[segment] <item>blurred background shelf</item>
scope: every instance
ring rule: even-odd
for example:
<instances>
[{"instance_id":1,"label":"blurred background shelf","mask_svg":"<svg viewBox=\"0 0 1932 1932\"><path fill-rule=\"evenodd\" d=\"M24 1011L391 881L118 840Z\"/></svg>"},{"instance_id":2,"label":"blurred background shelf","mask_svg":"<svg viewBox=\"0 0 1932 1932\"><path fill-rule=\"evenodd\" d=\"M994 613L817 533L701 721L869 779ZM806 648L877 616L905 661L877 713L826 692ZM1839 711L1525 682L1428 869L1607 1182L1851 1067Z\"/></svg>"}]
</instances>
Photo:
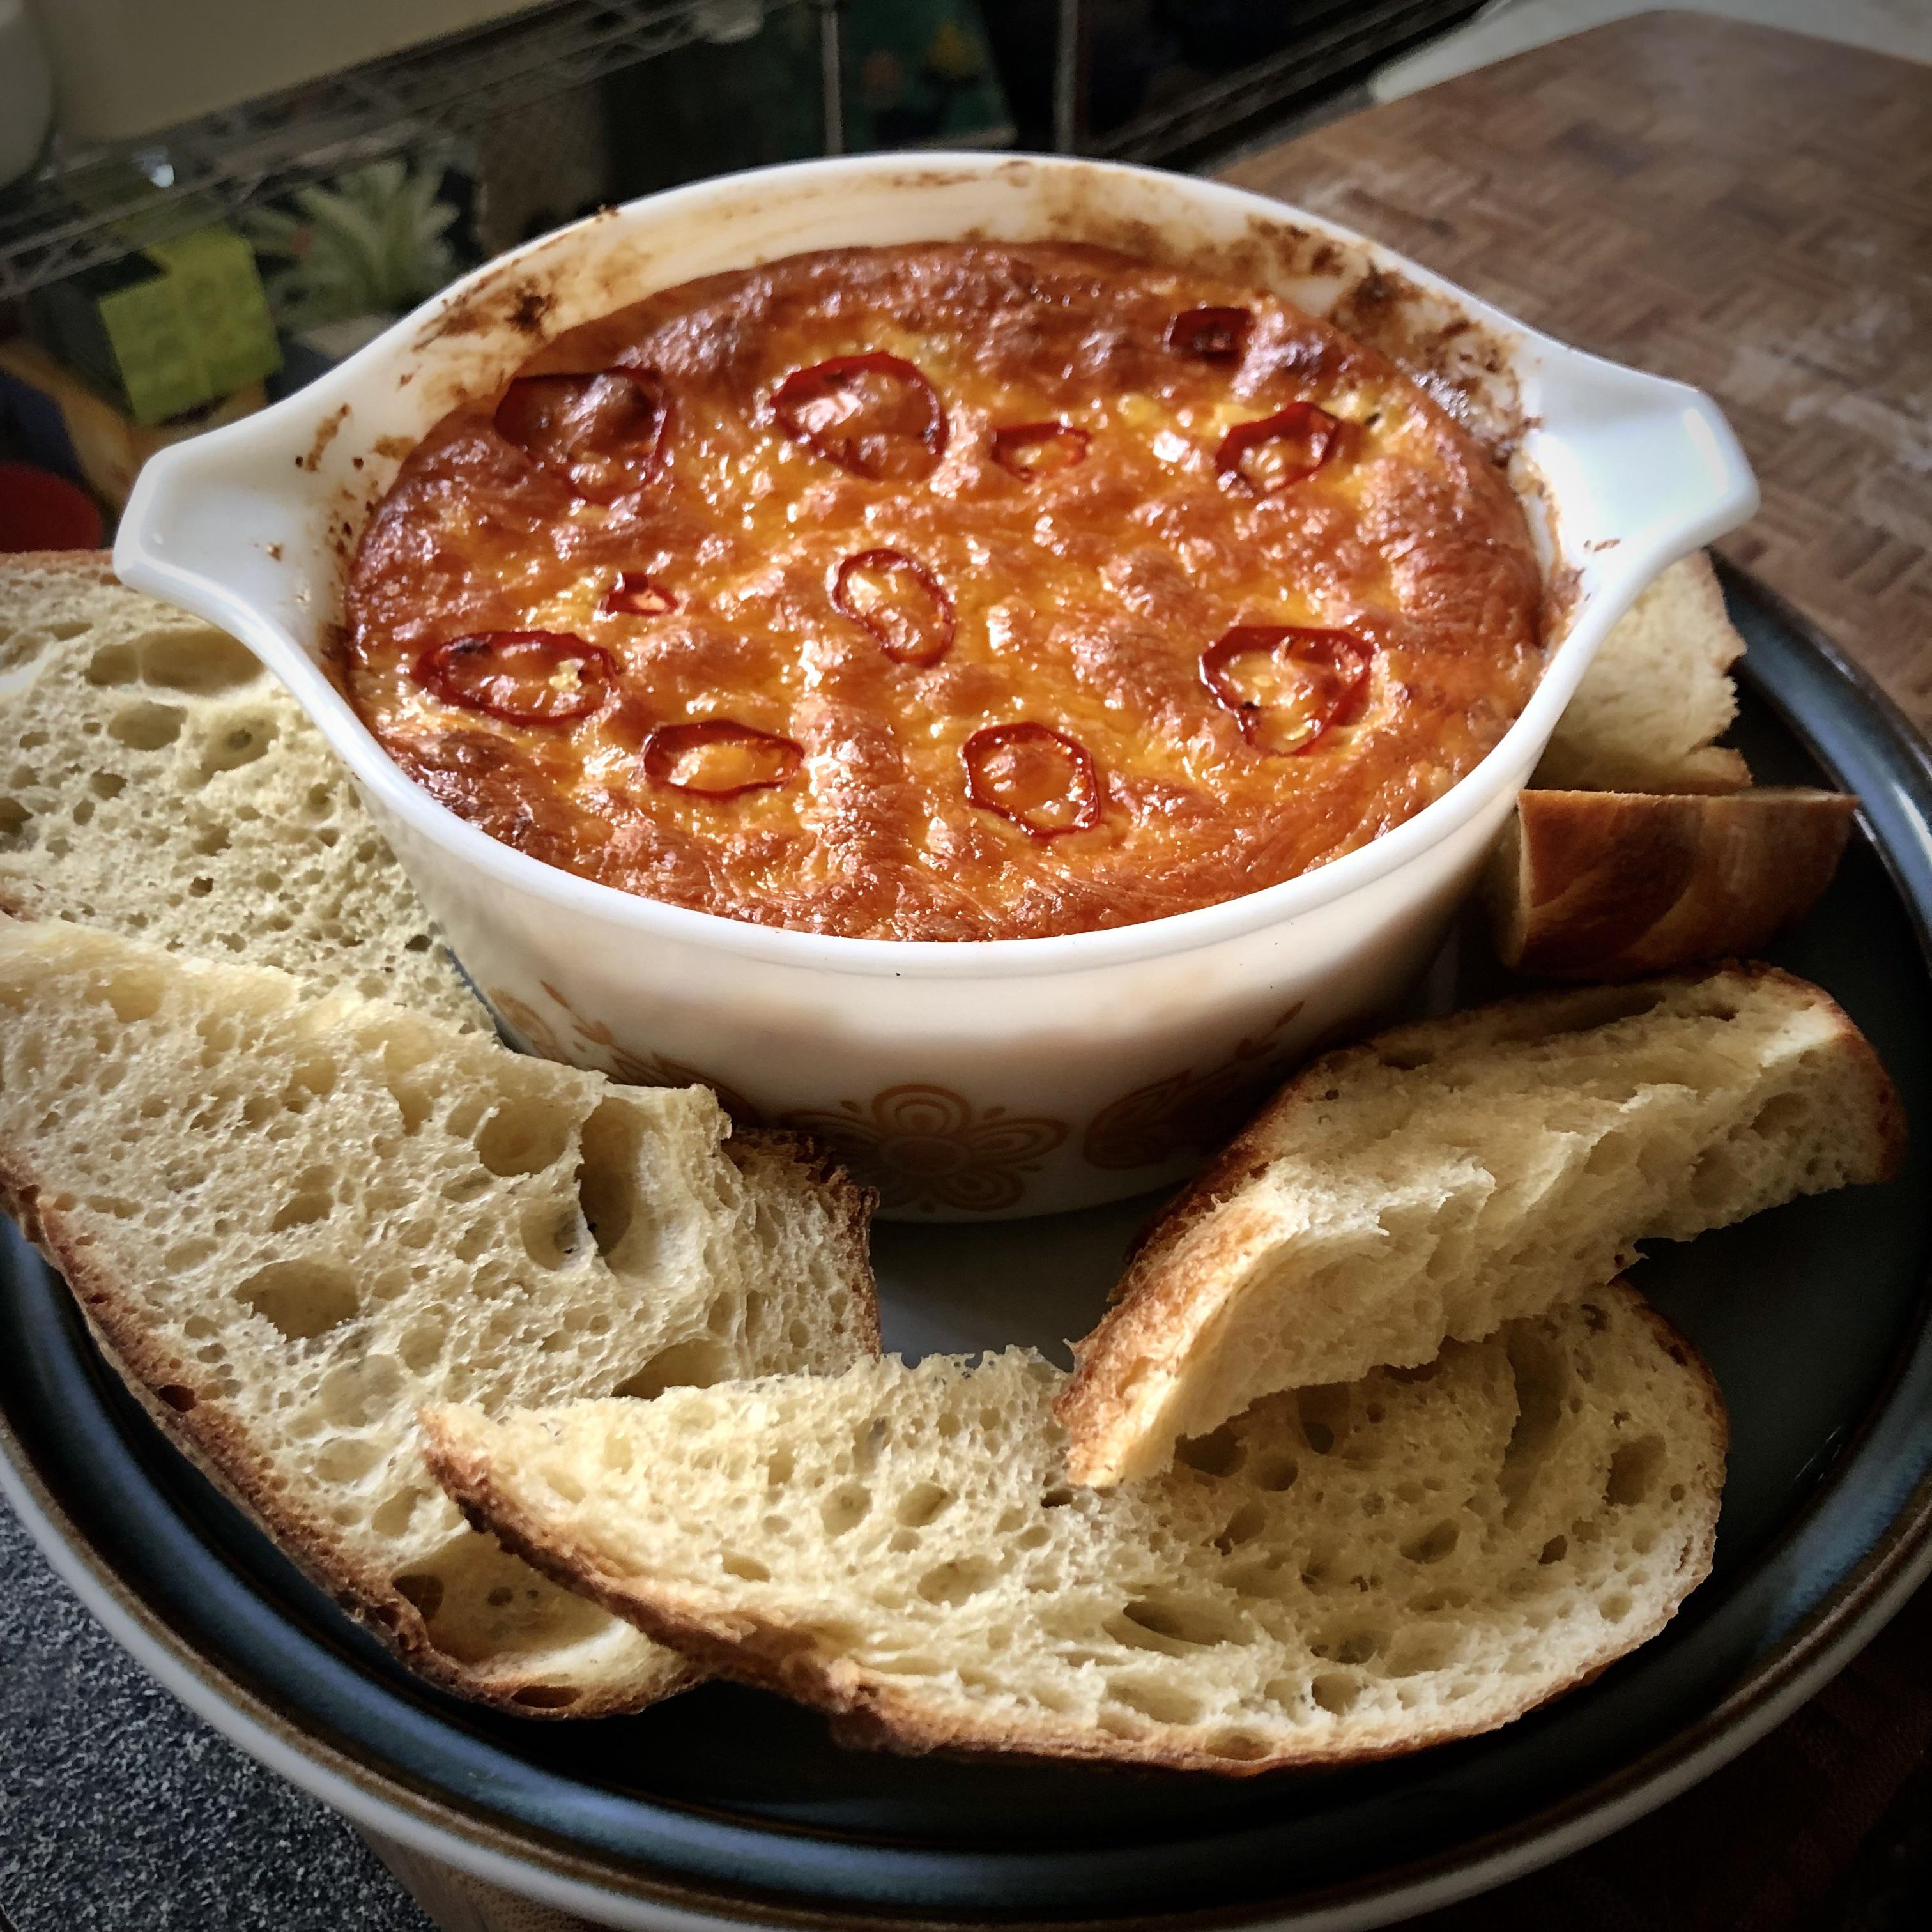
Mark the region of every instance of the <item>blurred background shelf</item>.
<instances>
[{"instance_id":1,"label":"blurred background shelf","mask_svg":"<svg viewBox=\"0 0 1932 1932\"><path fill-rule=\"evenodd\" d=\"M1172 164L1202 161L1263 129L1270 140L1360 104L1360 85L1376 68L1476 14L1474 0L1286 0L1268 7L1246 0L1180 0L1168 5L1140 0L1063 0L1055 145L1065 150L1126 160Z\"/></svg>"},{"instance_id":2,"label":"blurred background shelf","mask_svg":"<svg viewBox=\"0 0 1932 1932\"><path fill-rule=\"evenodd\" d=\"M344 358L394 319L480 261L597 208L722 172L842 152L1009 146L1198 167L1359 105L1375 74L1479 12L1480 0L290 0L270 9L250 0L0 0L0 131L18 135L6 164L28 171L0 190L0 455L91 492L109 524L154 449L262 407ZM8 52L24 28L42 72L38 98L17 112L22 62ZM14 514L0 547L20 548L26 524Z\"/></svg>"},{"instance_id":3,"label":"blurred background shelf","mask_svg":"<svg viewBox=\"0 0 1932 1932\"><path fill-rule=\"evenodd\" d=\"M818 153L846 148L1010 144L1174 164L1192 162L1300 110L1319 114L1377 66L1476 12L1476 0L554 0L128 140L92 142L57 134L38 168L0 193L0 304L433 139L488 141L535 110L622 76L601 104L606 131L619 145L640 98L638 70L688 47L715 50L704 70L722 100L667 83L661 105L674 121L696 108L708 124L683 178L775 158L760 121L728 111L777 29L800 70L788 75L789 107L808 119L782 146ZM670 166L660 159L641 183L618 178L616 194L661 185ZM542 166L545 141L525 131L526 167Z\"/></svg>"},{"instance_id":4,"label":"blurred background shelf","mask_svg":"<svg viewBox=\"0 0 1932 1932\"><path fill-rule=\"evenodd\" d=\"M0 301L122 258L140 246L234 216L253 204L407 148L428 136L476 136L507 116L704 39L722 44L751 38L771 15L801 10L814 16L836 48L837 8L808 0L555 0L510 19L284 89L122 144L71 147L59 141L36 172L0 193ZM833 88L829 126L837 130L836 59L824 62L820 83Z\"/></svg>"}]
</instances>

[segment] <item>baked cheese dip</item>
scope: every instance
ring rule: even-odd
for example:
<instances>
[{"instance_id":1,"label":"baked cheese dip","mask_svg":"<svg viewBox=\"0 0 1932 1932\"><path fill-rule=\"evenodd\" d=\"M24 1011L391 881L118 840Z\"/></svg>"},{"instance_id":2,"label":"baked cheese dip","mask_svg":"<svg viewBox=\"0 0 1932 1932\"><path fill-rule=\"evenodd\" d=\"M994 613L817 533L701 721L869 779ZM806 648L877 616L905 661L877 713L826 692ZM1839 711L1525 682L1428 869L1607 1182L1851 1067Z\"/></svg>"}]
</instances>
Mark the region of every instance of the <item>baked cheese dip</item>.
<instances>
[{"instance_id":1,"label":"baked cheese dip","mask_svg":"<svg viewBox=\"0 0 1932 1932\"><path fill-rule=\"evenodd\" d=\"M1442 794L1492 748L1540 674L1542 580L1523 514L1499 469L1466 431L1382 355L1272 295L1084 246L964 243L818 252L673 288L559 336L500 388L455 407L414 448L368 526L352 563L339 674L359 715L416 783L494 837L555 866L667 903L820 934L896 940L1004 940L1120 926L1225 901L1300 874L1375 838Z\"/></svg>"}]
</instances>

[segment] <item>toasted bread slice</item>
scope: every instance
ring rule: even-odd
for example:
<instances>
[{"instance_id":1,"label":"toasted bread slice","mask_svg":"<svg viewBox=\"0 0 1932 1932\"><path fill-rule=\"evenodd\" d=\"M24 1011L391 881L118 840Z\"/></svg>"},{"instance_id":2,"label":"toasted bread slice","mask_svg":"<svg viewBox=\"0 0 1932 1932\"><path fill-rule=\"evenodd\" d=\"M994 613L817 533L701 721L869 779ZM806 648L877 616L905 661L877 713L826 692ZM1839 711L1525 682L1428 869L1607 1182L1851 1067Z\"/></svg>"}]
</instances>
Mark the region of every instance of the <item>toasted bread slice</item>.
<instances>
[{"instance_id":1,"label":"toasted bread slice","mask_svg":"<svg viewBox=\"0 0 1932 1932\"><path fill-rule=\"evenodd\" d=\"M866 1364L836 1378L796 1378L501 1415L448 1408L425 1415L430 1463L469 1513L534 1562L722 1672L830 1711L853 1739L908 1751L992 1749L1240 1774L1390 1755L1492 1729L1591 1676L1659 1630L1708 1570L1722 1480L1726 1424L1705 1367L1628 1288L1616 1284L1481 1342L1450 1345L1436 1364L1258 1404L1165 1476L1111 1492L1070 1489L1052 1406L1060 1374L1031 1353Z\"/></svg>"},{"instance_id":2,"label":"toasted bread slice","mask_svg":"<svg viewBox=\"0 0 1932 1932\"><path fill-rule=\"evenodd\" d=\"M338 1600L446 1685L514 1709L578 1714L639 1707L690 1680L688 1666L533 1574L464 1525L422 1466L414 1415L425 1401L475 1401L487 1409L760 1372L836 1370L877 1352L877 1319L866 1254L867 1199L836 1174L810 1171L775 1139L754 1140L742 1167L728 1156L728 1122L708 1091L640 1089L511 1052L481 1034L344 992L309 1001L286 974L200 961L66 922L0 920L0 1190L61 1272L115 1359L179 1439Z\"/></svg>"},{"instance_id":3,"label":"toasted bread slice","mask_svg":"<svg viewBox=\"0 0 1932 1932\"><path fill-rule=\"evenodd\" d=\"M1630 1264L1643 1239L1684 1240L1802 1194L1889 1177L1903 1154L1903 1118L1890 1079L1855 1024L1822 990L1768 967L1732 967L1701 976L1535 994L1403 1028L1310 1064L1163 1215L1133 1257L1102 1324L1075 1348L1079 1368L1061 1403L1074 1480L1104 1486L1165 1468L1178 1440L1206 1432L1270 1390L1352 1379L1373 1366L1424 1364L1448 1338L1471 1340L1592 1288Z\"/></svg>"},{"instance_id":4,"label":"toasted bread slice","mask_svg":"<svg viewBox=\"0 0 1932 1932\"><path fill-rule=\"evenodd\" d=\"M1575 791L1526 791L1490 866L1485 886L1496 952L1504 965L1530 976L1604 980L1630 978L1756 952L1808 910L1832 881L1858 806L1852 796L1813 789L1762 788L1719 796Z\"/></svg>"},{"instance_id":5,"label":"toasted bread slice","mask_svg":"<svg viewBox=\"0 0 1932 1932\"><path fill-rule=\"evenodd\" d=\"M0 556L0 908L22 916L64 917L206 956L278 967L315 992L345 986L476 1027L491 1024L454 969L407 878L356 796L347 772L296 702L243 646L214 628L119 584L104 554L80 552Z\"/></svg>"},{"instance_id":6,"label":"toasted bread slice","mask_svg":"<svg viewBox=\"0 0 1932 1932\"><path fill-rule=\"evenodd\" d=\"M1556 728L1532 782L1539 788L1694 794L1731 792L1750 784L1750 774L1742 754L1714 743L1735 718L1737 700L1728 670L1744 650L1744 640L1730 620L1709 557L1700 552L1667 568L1644 592L1608 636Z\"/></svg>"}]
</instances>

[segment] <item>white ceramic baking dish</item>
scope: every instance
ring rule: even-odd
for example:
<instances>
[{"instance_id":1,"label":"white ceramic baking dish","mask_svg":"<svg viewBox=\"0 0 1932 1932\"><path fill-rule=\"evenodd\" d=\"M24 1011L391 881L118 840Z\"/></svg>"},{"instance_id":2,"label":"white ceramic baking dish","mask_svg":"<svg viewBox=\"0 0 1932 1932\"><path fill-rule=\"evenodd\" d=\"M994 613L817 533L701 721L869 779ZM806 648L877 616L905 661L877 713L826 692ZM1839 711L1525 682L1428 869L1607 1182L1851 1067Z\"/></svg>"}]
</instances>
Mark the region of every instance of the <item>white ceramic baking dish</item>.
<instances>
[{"instance_id":1,"label":"white ceramic baking dish","mask_svg":"<svg viewBox=\"0 0 1932 1932\"><path fill-rule=\"evenodd\" d=\"M1657 570L1748 516L1757 491L1732 432L1701 393L1580 353L1529 331L1425 271L1314 216L1211 182L1084 160L951 154L814 161L702 182L604 213L514 252L445 292L322 380L268 412L159 454L144 470L121 526L115 561L125 581L212 620L248 642L285 681L344 759L466 970L522 1044L635 1080L711 1082L744 1116L819 1132L880 1185L888 1213L938 1216L1040 1213L1114 1198L1178 1177L1228 1130L1241 1106L1315 1040L1397 998L1431 954L1604 634ZM419 790L381 751L321 668L355 538L412 444L460 396L494 387L545 338L660 287L809 248L974 236L1104 242L1268 285L1387 350L1504 454L1563 597L1551 662L1534 698L1492 753L1444 796L1397 829L1317 872L1226 903L1136 926L1064 937L962 944L848 940L765 928L645 900L562 872L494 841Z\"/></svg>"}]
</instances>

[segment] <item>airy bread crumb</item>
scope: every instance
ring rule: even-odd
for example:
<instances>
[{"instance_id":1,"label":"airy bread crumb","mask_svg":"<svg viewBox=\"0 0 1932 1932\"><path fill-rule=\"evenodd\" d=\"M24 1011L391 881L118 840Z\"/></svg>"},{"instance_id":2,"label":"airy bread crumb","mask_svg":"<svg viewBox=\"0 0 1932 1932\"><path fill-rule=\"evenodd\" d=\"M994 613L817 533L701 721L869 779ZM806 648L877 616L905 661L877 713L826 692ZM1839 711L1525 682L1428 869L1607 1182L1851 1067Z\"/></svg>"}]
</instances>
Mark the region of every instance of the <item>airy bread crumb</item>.
<instances>
[{"instance_id":1,"label":"airy bread crumb","mask_svg":"<svg viewBox=\"0 0 1932 1932\"><path fill-rule=\"evenodd\" d=\"M1273 1398L1190 1448L1171 1473L1108 1492L1070 1487L1052 1407L1061 1376L1030 1353L864 1364L836 1378L794 1378L504 1414L446 1407L425 1416L432 1465L468 1511L538 1564L716 1670L833 1712L848 1738L904 1750L1000 1750L1246 1774L1283 1766L1356 1762L1491 1730L1591 1676L1660 1630L1710 1567L1726 1432L1718 1393L1695 1354L1624 1286L1615 1283L1479 1343L1451 1343L1434 1365Z\"/></svg>"},{"instance_id":2,"label":"airy bread crumb","mask_svg":"<svg viewBox=\"0 0 1932 1932\"><path fill-rule=\"evenodd\" d=\"M22 916L66 918L194 953L280 968L312 992L345 987L483 1029L492 1022L461 980L407 878L358 799L346 771L296 701L244 646L209 626L119 584L104 553L47 553L0 559L0 908Z\"/></svg>"},{"instance_id":3,"label":"airy bread crumb","mask_svg":"<svg viewBox=\"0 0 1932 1932\"><path fill-rule=\"evenodd\" d=\"M1715 743L1736 716L1736 694L1728 672L1745 646L1730 620L1708 556L1700 551L1668 567L1647 587L1609 634L1561 718L1532 782L1535 788L1673 793L1724 793L1750 784L1751 775L1741 754Z\"/></svg>"},{"instance_id":4,"label":"airy bread crumb","mask_svg":"<svg viewBox=\"0 0 1932 1932\"><path fill-rule=\"evenodd\" d=\"M1852 1021L1818 988L1769 967L1733 967L1697 976L1531 995L1400 1028L1310 1064L1162 1216L1134 1256L1102 1323L1076 1347L1079 1370L1062 1403L1075 1480L1109 1484L1162 1469L1179 1438L1207 1432L1270 1390L1352 1378L1375 1365L1426 1364L1447 1339L1473 1340L1593 1287L1631 1263L1641 1240L1687 1240L1798 1196L1889 1177L1903 1152L1903 1114L1885 1070Z\"/></svg>"},{"instance_id":5,"label":"airy bread crumb","mask_svg":"<svg viewBox=\"0 0 1932 1932\"><path fill-rule=\"evenodd\" d=\"M340 1600L448 1686L520 1710L579 1714L639 1707L692 1680L691 1666L539 1576L463 1523L422 1465L415 1412L425 1402L471 1401L488 1410L766 1372L841 1369L878 1346L865 1228L870 1202L840 1175L802 1164L779 1139L757 1138L734 1161L723 1113L707 1090L636 1088L509 1052L484 1035L346 992L309 1000L286 974L203 962L62 921L0 921L0 1192L68 1282L113 1358L184 1443Z\"/></svg>"}]
</instances>

